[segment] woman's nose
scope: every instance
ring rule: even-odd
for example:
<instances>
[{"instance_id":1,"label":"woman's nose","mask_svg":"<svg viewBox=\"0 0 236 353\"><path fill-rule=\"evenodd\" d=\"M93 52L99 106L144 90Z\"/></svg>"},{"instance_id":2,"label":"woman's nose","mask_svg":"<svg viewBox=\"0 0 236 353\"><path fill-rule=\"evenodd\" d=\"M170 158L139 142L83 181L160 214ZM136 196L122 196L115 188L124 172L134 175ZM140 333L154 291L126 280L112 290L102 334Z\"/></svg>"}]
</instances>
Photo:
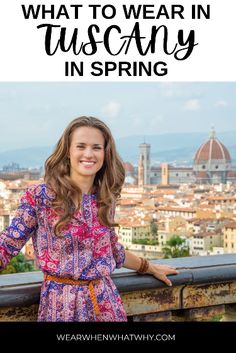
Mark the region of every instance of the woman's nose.
<instances>
[{"instance_id":1,"label":"woman's nose","mask_svg":"<svg viewBox=\"0 0 236 353\"><path fill-rule=\"evenodd\" d=\"M93 155L93 151L92 148L86 148L84 151L84 156L89 158L90 156L90 159Z\"/></svg>"}]
</instances>

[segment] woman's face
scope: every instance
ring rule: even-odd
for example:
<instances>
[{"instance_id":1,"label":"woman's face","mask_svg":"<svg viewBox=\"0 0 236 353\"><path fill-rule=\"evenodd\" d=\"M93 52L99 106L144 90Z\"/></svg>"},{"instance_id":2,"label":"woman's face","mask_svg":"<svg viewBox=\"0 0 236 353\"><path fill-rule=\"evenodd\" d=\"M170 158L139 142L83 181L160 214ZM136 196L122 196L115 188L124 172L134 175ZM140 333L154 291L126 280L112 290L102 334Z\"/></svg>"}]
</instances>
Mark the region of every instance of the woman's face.
<instances>
[{"instance_id":1,"label":"woman's face","mask_svg":"<svg viewBox=\"0 0 236 353\"><path fill-rule=\"evenodd\" d=\"M105 150L105 141L101 131L97 128L85 127L78 127L72 134L71 138L71 142L69 150L70 166L70 173L71 177L75 180L79 177L85 177L94 178L97 172L102 168L104 160Z\"/></svg>"}]
</instances>

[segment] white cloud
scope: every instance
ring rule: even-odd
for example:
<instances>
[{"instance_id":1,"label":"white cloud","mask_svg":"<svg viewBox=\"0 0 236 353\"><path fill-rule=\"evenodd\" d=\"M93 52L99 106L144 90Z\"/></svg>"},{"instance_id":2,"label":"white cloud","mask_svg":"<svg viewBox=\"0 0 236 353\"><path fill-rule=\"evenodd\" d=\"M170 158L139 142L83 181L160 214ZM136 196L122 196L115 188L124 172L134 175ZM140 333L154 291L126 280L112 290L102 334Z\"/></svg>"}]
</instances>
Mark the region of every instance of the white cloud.
<instances>
[{"instance_id":1,"label":"white cloud","mask_svg":"<svg viewBox=\"0 0 236 353\"><path fill-rule=\"evenodd\" d=\"M220 108L228 106L228 102L224 100L219 100L215 102L215 106Z\"/></svg>"},{"instance_id":2,"label":"white cloud","mask_svg":"<svg viewBox=\"0 0 236 353\"><path fill-rule=\"evenodd\" d=\"M177 97L184 95L183 94L183 87L182 85L178 83L166 82L159 83L162 90L162 96L170 98L178 96Z\"/></svg>"},{"instance_id":3,"label":"white cloud","mask_svg":"<svg viewBox=\"0 0 236 353\"><path fill-rule=\"evenodd\" d=\"M144 120L140 117L136 115L134 116L135 115L131 115L129 120L130 124L134 127L143 127L143 124Z\"/></svg>"},{"instance_id":4,"label":"white cloud","mask_svg":"<svg viewBox=\"0 0 236 353\"><path fill-rule=\"evenodd\" d=\"M163 121L164 120L164 116L162 115L158 115L154 117L149 120L148 122L149 130L150 128L152 132L156 132L155 129L157 129L157 131L160 125Z\"/></svg>"},{"instance_id":5,"label":"white cloud","mask_svg":"<svg viewBox=\"0 0 236 353\"><path fill-rule=\"evenodd\" d=\"M184 105L184 110L195 111L195 110L199 110L200 108L200 100L198 99L190 99L186 101Z\"/></svg>"},{"instance_id":6,"label":"white cloud","mask_svg":"<svg viewBox=\"0 0 236 353\"><path fill-rule=\"evenodd\" d=\"M111 118L116 118L118 116L121 109L121 104L118 102L113 100L109 102L102 108L102 113L108 117Z\"/></svg>"},{"instance_id":7,"label":"white cloud","mask_svg":"<svg viewBox=\"0 0 236 353\"><path fill-rule=\"evenodd\" d=\"M166 82L160 84L162 89L162 92L163 96L168 97L173 97L175 93L174 87L172 83L167 83L169 82L165 83Z\"/></svg>"},{"instance_id":8,"label":"white cloud","mask_svg":"<svg viewBox=\"0 0 236 353\"><path fill-rule=\"evenodd\" d=\"M193 97L201 97L202 93L197 86L190 84L185 83L167 82L162 82L161 84L160 82L161 93L163 97L168 98L183 98L190 99Z\"/></svg>"}]
</instances>

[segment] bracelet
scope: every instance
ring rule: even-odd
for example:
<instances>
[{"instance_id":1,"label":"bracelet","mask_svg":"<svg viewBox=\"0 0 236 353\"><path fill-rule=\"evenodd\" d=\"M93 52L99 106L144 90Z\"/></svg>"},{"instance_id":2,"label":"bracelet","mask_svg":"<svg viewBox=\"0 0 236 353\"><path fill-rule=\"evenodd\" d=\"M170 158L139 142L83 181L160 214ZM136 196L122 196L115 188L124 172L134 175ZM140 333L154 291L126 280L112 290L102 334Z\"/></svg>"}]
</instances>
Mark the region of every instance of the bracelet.
<instances>
[{"instance_id":1,"label":"bracelet","mask_svg":"<svg viewBox=\"0 0 236 353\"><path fill-rule=\"evenodd\" d=\"M141 261L141 263L139 269L136 271L140 274L145 274L147 271L149 267L149 262L145 259L140 257Z\"/></svg>"}]
</instances>

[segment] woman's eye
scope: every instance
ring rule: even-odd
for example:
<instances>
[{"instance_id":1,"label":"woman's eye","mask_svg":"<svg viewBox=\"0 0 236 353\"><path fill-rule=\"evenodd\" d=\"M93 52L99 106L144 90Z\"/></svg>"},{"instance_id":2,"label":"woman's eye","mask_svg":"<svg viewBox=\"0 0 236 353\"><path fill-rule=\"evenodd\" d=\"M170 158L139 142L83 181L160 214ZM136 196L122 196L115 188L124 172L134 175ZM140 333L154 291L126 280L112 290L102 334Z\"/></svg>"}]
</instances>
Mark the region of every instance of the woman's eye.
<instances>
[{"instance_id":1,"label":"woman's eye","mask_svg":"<svg viewBox=\"0 0 236 353\"><path fill-rule=\"evenodd\" d=\"M80 145L75 146L79 149L85 149L85 146L81 145ZM93 149L96 150L100 150L103 149L99 146L94 146Z\"/></svg>"}]
</instances>

